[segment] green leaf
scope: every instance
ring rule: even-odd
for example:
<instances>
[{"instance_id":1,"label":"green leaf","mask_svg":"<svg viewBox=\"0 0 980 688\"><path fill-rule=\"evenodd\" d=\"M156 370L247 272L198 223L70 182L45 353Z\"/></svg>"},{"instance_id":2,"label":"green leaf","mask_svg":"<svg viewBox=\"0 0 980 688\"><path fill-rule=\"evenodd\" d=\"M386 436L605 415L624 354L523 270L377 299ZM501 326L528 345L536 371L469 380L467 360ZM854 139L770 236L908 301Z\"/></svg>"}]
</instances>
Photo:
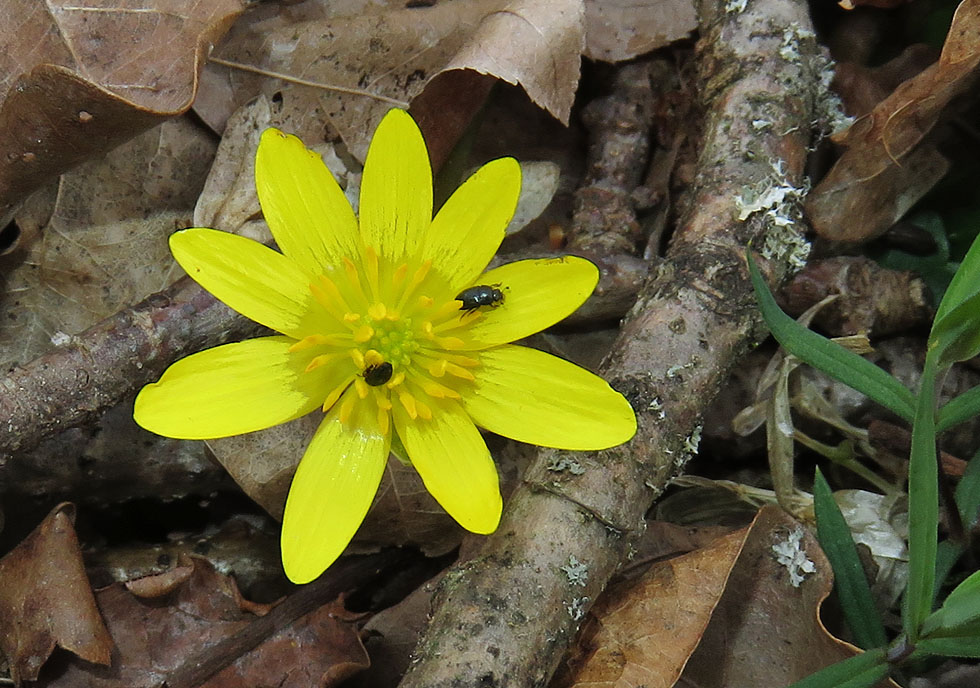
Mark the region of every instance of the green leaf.
<instances>
[{"instance_id":1,"label":"green leaf","mask_svg":"<svg viewBox=\"0 0 980 688\"><path fill-rule=\"evenodd\" d=\"M909 577L904 600L903 627L912 643L917 640L923 623L932 610L933 594L936 569L938 517L938 481L935 424L935 391L937 372L935 361L927 355L920 384L912 433L909 467Z\"/></svg>"},{"instance_id":2,"label":"green leaf","mask_svg":"<svg viewBox=\"0 0 980 688\"><path fill-rule=\"evenodd\" d=\"M966 360L980 353L980 293L975 293L956 306L942 318L937 317L934 321L927 345L941 368L956 362ZM961 273L962 267L957 275Z\"/></svg>"},{"instance_id":3,"label":"green leaf","mask_svg":"<svg viewBox=\"0 0 980 688\"><path fill-rule=\"evenodd\" d=\"M934 631L943 634L956 633L956 629L976 621L980 618L980 571L977 571L964 580L948 595L940 609L928 617L923 625L922 634L927 635Z\"/></svg>"},{"instance_id":4,"label":"green leaf","mask_svg":"<svg viewBox=\"0 0 980 688\"><path fill-rule=\"evenodd\" d=\"M940 410L937 422L937 435L954 426L980 415L980 384L952 399Z\"/></svg>"},{"instance_id":5,"label":"green leaf","mask_svg":"<svg viewBox=\"0 0 980 688\"><path fill-rule=\"evenodd\" d=\"M763 318L774 336L784 349L798 358L869 397L909 422L915 415L913 394L890 374L854 353L808 329L783 312L777 304L751 256L748 252L747 257L750 275Z\"/></svg>"},{"instance_id":6,"label":"green leaf","mask_svg":"<svg viewBox=\"0 0 980 688\"><path fill-rule=\"evenodd\" d=\"M916 656L921 653L941 656L956 657L980 658L980 635L928 638L920 639L916 644Z\"/></svg>"},{"instance_id":7,"label":"green leaf","mask_svg":"<svg viewBox=\"0 0 980 688\"><path fill-rule=\"evenodd\" d=\"M835 585L845 618L854 636L856 644L863 649L882 647L887 644L887 638L879 613L874 604L869 585L862 566L849 528L832 494L829 486L818 468L816 472L814 486L814 503L818 539L831 564L835 578Z\"/></svg>"},{"instance_id":8,"label":"green leaf","mask_svg":"<svg viewBox=\"0 0 980 688\"><path fill-rule=\"evenodd\" d=\"M962 555L965 549L961 544L952 542L948 539L938 543L937 549L936 564L936 569L933 598L935 603L942 586L945 582L954 566Z\"/></svg>"},{"instance_id":9,"label":"green leaf","mask_svg":"<svg viewBox=\"0 0 980 688\"><path fill-rule=\"evenodd\" d=\"M820 670L792 684L789 688L841 688L845 686L852 688L859 686L870 686L888 674L889 667L885 659L885 649L875 649L854 656ZM869 681L856 684L851 682L858 678Z\"/></svg>"},{"instance_id":10,"label":"green leaf","mask_svg":"<svg viewBox=\"0 0 980 688\"><path fill-rule=\"evenodd\" d=\"M980 450L978 450L968 462L966 469L955 490L955 500L965 528L970 531L977 523L980 512Z\"/></svg>"},{"instance_id":11,"label":"green leaf","mask_svg":"<svg viewBox=\"0 0 980 688\"><path fill-rule=\"evenodd\" d=\"M959 306L972 297L980 293L980 281L977 280L977 276L980 271L980 234L972 243L970 248L952 279L938 308L934 321L933 331L941 320L951 313Z\"/></svg>"}]
</instances>

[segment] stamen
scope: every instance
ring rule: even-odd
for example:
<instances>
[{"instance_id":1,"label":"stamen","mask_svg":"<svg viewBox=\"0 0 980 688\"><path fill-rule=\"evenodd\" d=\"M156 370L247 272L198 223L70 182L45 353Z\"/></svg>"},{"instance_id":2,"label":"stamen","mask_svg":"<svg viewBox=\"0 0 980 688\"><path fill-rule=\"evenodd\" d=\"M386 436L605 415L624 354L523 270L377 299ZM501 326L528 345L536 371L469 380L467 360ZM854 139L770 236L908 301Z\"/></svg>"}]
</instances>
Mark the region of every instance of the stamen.
<instances>
[{"instance_id":1,"label":"stamen","mask_svg":"<svg viewBox=\"0 0 980 688\"><path fill-rule=\"evenodd\" d=\"M326 344L330 341L329 338L321 334L313 334L299 340L289 347L288 352L292 353L317 346Z\"/></svg>"},{"instance_id":2,"label":"stamen","mask_svg":"<svg viewBox=\"0 0 980 688\"><path fill-rule=\"evenodd\" d=\"M338 352L331 352L333 353L324 354L314 357L307 366L304 372L310 372L315 369L324 365L342 355Z\"/></svg>"},{"instance_id":3,"label":"stamen","mask_svg":"<svg viewBox=\"0 0 980 688\"><path fill-rule=\"evenodd\" d=\"M428 371L433 377L440 378L444 376L447 371L448 362L443 359L439 359L428 366Z\"/></svg>"},{"instance_id":4,"label":"stamen","mask_svg":"<svg viewBox=\"0 0 980 688\"><path fill-rule=\"evenodd\" d=\"M432 265L432 260L425 260L422 264L414 273L409 283L404 287L396 308L401 309L413 292L425 279Z\"/></svg>"},{"instance_id":5,"label":"stamen","mask_svg":"<svg viewBox=\"0 0 980 688\"><path fill-rule=\"evenodd\" d=\"M389 433L390 427L390 421L389 412L379 407L377 414L377 419L379 430L383 436Z\"/></svg>"},{"instance_id":6,"label":"stamen","mask_svg":"<svg viewBox=\"0 0 980 688\"><path fill-rule=\"evenodd\" d=\"M376 349L370 349L363 355L363 360L366 367L378 365L384 362L384 358Z\"/></svg>"},{"instance_id":7,"label":"stamen","mask_svg":"<svg viewBox=\"0 0 980 688\"><path fill-rule=\"evenodd\" d=\"M458 365L445 361L447 371L454 376L459 378L471 381L475 380L475 376L468 370Z\"/></svg>"},{"instance_id":8,"label":"stamen","mask_svg":"<svg viewBox=\"0 0 980 688\"><path fill-rule=\"evenodd\" d=\"M362 316L358 313L349 312L344 314L343 319L344 323L353 323L358 321Z\"/></svg>"},{"instance_id":9,"label":"stamen","mask_svg":"<svg viewBox=\"0 0 980 688\"><path fill-rule=\"evenodd\" d=\"M470 368L479 366L479 361L472 357L456 354L445 355L446 360L457 365Z\"/></svg>"},{"instance_id":10,"label":"stamen","mask_svg":"<svg viewBox=\"0 0 980 688\"><path fill-rule=\"evenodd\" d=\"M402 391L399 395L399 400L410 417L414 420L418 417L417 401L408 391Z\"/></svg>"},{"instance_id":11,"label":"stamen","mask_svg":"<svg viewBox=\"0 0 980 688\"><path fill-rule=\"evenodd\" d=\"M431 420L432 416L431 409L427 405L420 401L417 402L418 410L418 415L425 420Z\"/></svg>"},{"instance_id":12,"label":"stamen","mask_svg":"<svg viewBox=\"0 0 980 688\"><path fill-rule=\"evenodd\" d=\"M436 345L444 349L451 350L457 350L463 348L465 345L465 341L457 337L447 336L449 337L441 337L433 335L429 337Z\"/></svg>"},{"instance_id":13,"label":"stamen","mask_svg":"<svg viewBox=\"0 0 980 688\"><path fill-rule=\"evenodd\" d=\"M334 282L323 273L319 277L320 285L330 300L341 306L342 310L349 312L353 310L350 307Z\"/></svg>"},{"instance_id":14,"label":"stamen","mask_svg":"<svg viewBox=\"0 0 980 688\"><path fill-rule=\"evenodd\" d=\"M340 319L343 317L344 310L346 306L340 302L332 300L330 294L318 285L311 283L309 288L315 299L324 309L327 313L335 318Z\"/></svg>"},{"instance_id":15,"label":"stamen","mask_svg":"<svg viewBox=\"0 0 980 688\"><path fill-rule=\"evenodd\" d=\"M379 391L376 395L379 408L386 411L389 411L394 407L387 395L382 393Z\"/></svg>"},{"instance_id":16,"label":"stamen","mask_svg":"<svg viewBox=\"0 0 980 688\"><path fill-rule=\"evenodd\" d=\"M389 389L393 389L404 382L406 376L404 372L397 372L392 378L386 385Z\"/></svg>"},{"instance_id":17,"label":"stamen","mask_svg":"<svg viewBox=\"0 0 980 688\"><path fill-rule=\"evenodd\" d=\"M326 397L322 406L323 412L328 412L348 387L352 379L350 376L340 384L335 387Z\"/></svg>"},{"instance_id":18,"label":"stamen","mask_svg":"<svg viewBox=\"0 0 980 688\"><path fill-rule=\"evenodd\" d=\"M343 258L345 269L349 282L354 289L356 293L364 303L368 303L372 300L367 298L361 284L357 266L347 257Z\"/></svg>"},{"instance_id":19,"label":"stamen","mask_svg":"<svg viewBox=\"0 0 980 688\"><path fill-rule=\"evenodd\" d=\"M355 364L358 368L362 370L366 367L365 358L364 354L358 349L350 349L349 351L352 358Z\"/></svg>"},{"instance_id":20,"label":"stamen","mask_svg":"<svg viewBox=\"0 0 980 688\"><path fill-rule=\"evenodd\" d=\"M348 422L352 413L356 399L353 395L347 395L341 404L339 415L341 422L346 425Z\"/></svg>"},{"instance_id":21,"label":"stamen","mask_svg":"<svg viewBox=\"0 0 980 688\"><path fill-rule=\"evenodd\" d=\"M425 309L429 309L434 303L434 299L432 297L425 295L420 295L418 299L418 304L421 308Z\"/></svg>"},{"instance_id":22,"label":"stamen","mask_svg":"<svg viewBox=\"0 0 980 688\"><path fill-rule=\"evenodd\" d=\"M369 385L365 381L363 377L357 377L354 381L355 389L361 400L366 399L368 395L370 390Z\"/></svg>"},{"instance_id":23,"label":"stamen","mask_svg":"<svg viewBox=\"0 0 980 688\"><path fill-rule=\"evenodd\" d=\"M420 383L424 391L430 396L434 398L450 398L457 399L462 398L455 390L433 381L429 380L422 380Z\"/></svg>"},{"instance_id":24,"label":"stamen","mask_svg":"<svg viewBox=\"0 0 980 688\"><path fill-rule=\"evenodd\" d=\"M368 314L373 320L378 321L386 318L387 310L385 304L377 302L368 307Z\"/></svg>"},{"instance_id":25,"label":"stamen","mask_svg":"<svg viewBox=\"0 0 980 688\"><path fill-rule=\"evenodd\" d=\"M364 343L370 340L374 335L375 329L368 325L363 325L355 330L353 337L356 343Z\"/></svg>"},{"instance_id":26,"label":"stamen","mask_svg":"<svg viewBox=\"0 0 980 688\"><path fill-rule=\"evenodd\" d=\"M392 282L393 286L397 287L401 285L407 275L408 265L407 263L401 263L395 270L392 276Z\"/></svg>"}]
</instances>

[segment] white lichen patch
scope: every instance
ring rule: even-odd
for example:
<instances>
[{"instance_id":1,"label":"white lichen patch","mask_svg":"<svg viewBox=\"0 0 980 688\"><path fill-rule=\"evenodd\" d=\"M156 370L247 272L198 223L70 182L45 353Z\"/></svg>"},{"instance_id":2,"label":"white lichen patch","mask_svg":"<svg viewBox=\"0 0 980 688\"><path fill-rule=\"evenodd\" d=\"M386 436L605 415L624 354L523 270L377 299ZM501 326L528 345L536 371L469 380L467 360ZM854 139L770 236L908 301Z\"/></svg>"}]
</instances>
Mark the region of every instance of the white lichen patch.
<instances>
[{"instance_id":1,"label":"white lichen patch","mask_svg":"<svg viewBox=\"0 0 980 688\"><path fill-rule=\"evenodd\" d=\"M725 7L726 12L731 13L741 13L746 9L748 0L727 0Z\"/></svg>"},{"instance_id":2,"label":"white lichen patch","mask_svg":"<svg viewBox=\"0 0 980 688\"><path fill-rule=\"evenodd\" d=\"M585 609L587 604L591 598L587 596L573 599L570 604L566 605L566 609L573 620L578 621L584 617L585 613Z\"/></svg>"},{"instance_id":3,"label":"white lichen patch","mask_svg":"<svg viewBox=\"0 0 980 688\"><path fill-rule=\"evenodd\" d=\"M821 54L817 59L816 68L819 72L820 92L815 99L817 114L816 128L824 135L832 135L847 129L854 123L855 119L844 112L843 103L839 95L831 87L835 74L835 62L826 54Z\"/></svg>"},{"instance_id":4,"label":"white lichen patch","mask_svg":"<svg viewBox=\"0 0 980 688\"><path fill-rule=\"evenodd\" d=\"M799 270L805 265L811 246L803 237L802 232L795 230L796 223L802 220L802 203L809 190L809 184L798 187L787 180L784 160L778 159L770 162L771 174L753 187L747 187L734 199L738 220L743 222L757 213L762 215L768 229L759 253L767 259L778 258L785 256L793 270Z\"/></svg>"},{"instance_id":5,"label":"white lichen patch","mask_svg":"<svg viewBox=\"0 0 980 688\"><path fill-rule=\"evenodd\" d=\"M691 361L682 365L675 365L671 366L667 369L665 374L668 379L672 379L678 376L683 371L692 369L696 367L697 363L696 361Z\"/></svg>"},{"instance_id":6,"label":"white lichen patch","mask_svg":"<svg viewBox=\"0 0 980 688\"><path fill-rule=\"evenodd\" d=\"M583 563L578 561L574 555L570 554L568 564L560 567L567 577L570 584L584 587L588 580L588 567Z\"/></svg>"},{"instance_id":7,"label":"white lichen patch","mask_svg":"<svg viewBox=\"0 0 980 688\"><path fill-rule=\"evenodd\" d=\"M795 588L799 587L808 575L816 572L816 567L813 561L808 558L802 546L802 541L804 533L802 527L798 526L787 535L785 540L781 540L772 545L772 550L778 563L787 569L791 585Z\"/></svg>"},{"instance_id":8,"label":"white lichen patch","mask_svg":"<svg viewBox=\"0 0 980 688\"><path fill-rule=\"evenodd\" d=\"M564 456L559 457L552 457L546 465L546 469L550 471L557 472L567 471L573 475L581 475L585 473L586 469L574 459Z\"/></svg>"},{"instance_id":9,"label":"white lichen patch","mask_svg":"<svg viewBox=\"0 0 980 688\"><path fill-rule=\"evenodd\" d=\"M791 62L802 62L802 55L799 46L800 41L810 39L816 39L815 33L809 30L804 28L797 22L793 22L783 30L782 42L779 52L780 56L784 59Z\"/></svg>"},{"instance_id":10,"label":"white lichen patch","mask_svg":"<svg viewBox=\"0 0 980 688\"><path fill-rule=\"evenodd\" d=\"M703 426L699 424L693 429L691 434L685 439L682 448L685 453L692 456L697 454L699 450L699 446L702 435Z\"/></svg>"}]
</instances>

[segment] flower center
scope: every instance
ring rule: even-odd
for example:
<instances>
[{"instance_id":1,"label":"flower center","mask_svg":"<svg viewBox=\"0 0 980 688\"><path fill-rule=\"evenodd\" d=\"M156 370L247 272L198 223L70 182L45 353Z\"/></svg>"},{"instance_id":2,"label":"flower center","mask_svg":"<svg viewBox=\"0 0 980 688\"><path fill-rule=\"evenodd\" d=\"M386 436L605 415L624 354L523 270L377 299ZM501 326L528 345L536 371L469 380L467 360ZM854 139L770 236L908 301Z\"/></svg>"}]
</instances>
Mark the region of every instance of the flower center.
<instances>
[{"instance_id":1,"label":"flower center","mask_svg":"<svg viewBox=\"0 0 980 688\"><path fill-rule=\"evenodd\" d=\"M342 398L340 416L344 423L350 418L354 405L360 401L371 403L376 407L379 426L386 432L389 426L389 413L397 402L412 419L431 419L431 406L441 399L459 399L461 389L475 378L469 370L478 366L478 360L458 351L465 347L465 329L480 316L462 311L446 280L432 270L429 262L393 264L379 257L371 247L366 247L359 265L348 259L340 266L328 266L320 277L310 285L311 292L328 317L324 318L324 332L304 337L293 345L292 351L312 349L307 373L320 368L329 382L325 384L323 410L327 411ZM345 394L353 385L354 393Z\"/></svg>"}]
</instances>

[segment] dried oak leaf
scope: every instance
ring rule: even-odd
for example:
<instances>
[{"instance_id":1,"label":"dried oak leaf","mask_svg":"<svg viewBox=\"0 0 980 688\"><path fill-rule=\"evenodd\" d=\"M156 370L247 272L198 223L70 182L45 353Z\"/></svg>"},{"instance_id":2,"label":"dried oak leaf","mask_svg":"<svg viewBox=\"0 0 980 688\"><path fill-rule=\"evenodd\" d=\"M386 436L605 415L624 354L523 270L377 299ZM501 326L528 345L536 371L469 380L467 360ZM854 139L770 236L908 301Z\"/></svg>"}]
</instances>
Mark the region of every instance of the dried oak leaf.
<instances>
[{"instance_id":1,"label":"dried oak leaf","mask_svg":"<svg viewBox=\"0 0 980 688\"><path fill-rule=\"evenodd\" d=\"M976 83L976 68L980 61L980 0L963 0L956 11L940 59L917 76L905 82L874 108L834 140L847 149L826 176L807 197L806 212L816 232L826 239L849 242L865 242L881 234L896 221L946 173L947 162L932 146L919 145L934 126L950 100Z\"/></svg>"},{"instance_id":2,"label":"dried oak leaf","mask_svg":"<svg viewBox=\"0 0 980 688\"><path fill-rule=\"evenodd\" d=\"M12 207L29 193L63 171L97 153L106 151L161 121L189 109L197 89L199 68L209 47L221 37L244 6L242 0L155 0L150 3L128 0L90 6L63 0L39 3L32 0L15 0L5 3L0 11L0 43L6 47L0 56L0 166L0 217L6 216Z\"/></svg>"},{"instance_id":3,"label":"dried oak leaf","mask_svg":"<svg viewBox=\"0 0 980 688\"><path fill-rule=\"evenodd\" d=\"M0 560L0 647L7 659L15 683L36 679L39 671L56 646L66 649L88 662L106 665L110 660L112 641L100 616L86 575L73 525L75 514L74 505L63 503L54 508L40 525L22 542Z\"/></svg>"},{"instance_id":4,"label":"dried oak leaf","mask_svg":"<svg viewBox=\"0 0 980 688\"><path fill-rule=\"evenodd\" d=\"M406 105L422 92L434 76L463 69L489 75L523 87L533 101L567 124L578 81L580 57L585 45L583 0L463 0L424 7L345 7L351 13L339 16L327 5L314 5L301 11L273 13L262 8L243 16L213 53L215 58L202 73L201 95L194 108L215 131L221 131L232 112L261 92L276 103L283 119L290 121L290 130L307 138L311 145L323 139L324 127L337 132L356 157L363 159L370 136L383 114L394 105ZM257 70L282 76L274 79L247 70Z\"/></svg>"},{"instance_id":5,"label":"dried oak leaf","mask_svg":"<svg viewBox=\"0 0 980 688\"><path fill-rule=\"evenodd\" d=\"M674 685L722 686L747 685L784 686L826 665L853 655L856 649L832 637L821 624L816 611L833 586L829 566L814 539L798 523L777 507L764 507L750 527L719 538L712 546L655 565L638 579L611 589L600 598L582 635L582 664L556 685L595 688L668 688Z\"/></svg>"},{"instance_id":6,"label":"dried oak leaf","mask_svg":"<svg viewBox=\"0 0 980 688\"><path fill-rule=\"evenodd\" d=\"M35 239L22 242L16 251L0 258L0 284L4 315L0 336L0 364L28 361L119 310L167 286L181 274L170 254L166 239L175 228L190 225L194 203L203 184L215 147L207 131L184 117L168 121L126 142L99 159L88 161L63 175L55 184L43 211L36 207L34 196L17 219Z\"/></svg>"},{"instance_id":7,"label":"dried oak leaf","mask_svg":"<svg viewBox=\"0 0 980 688\"><path fill-rule=\"evenodd\" d=\"M93 688L151 688L194 670L207 657L235 651L232 639L247 631L258 615L265 615L273 606L253 603L242 598L233 579L220 573L204 558L182 555L175 570L125 583L114 584L97 592L97 600L116 645L111 667L99 667L74 660L46 685L72 687L83 685ZM209 688L249 685L271 685L287 688L332 685L367 665L367 657L353 622L357 617L345 611L341 601L333 601L299 618L242 654L203 683L193 683ZM245 641L239 647L252 647Z\"/></svg>"},{"instance_id":8,"label":"dried oak leaf","mask_svg":"<svg viewBox=\"0 0 980 688\"><path fill-rule=\"evenodd\" d=\"M687 36L697 28L697 18L693 2L688 0L602 0L585 0L586 46L585 54L592 59L614 62L628 60L657 49Z\"/></svg>"}]
</instances>

